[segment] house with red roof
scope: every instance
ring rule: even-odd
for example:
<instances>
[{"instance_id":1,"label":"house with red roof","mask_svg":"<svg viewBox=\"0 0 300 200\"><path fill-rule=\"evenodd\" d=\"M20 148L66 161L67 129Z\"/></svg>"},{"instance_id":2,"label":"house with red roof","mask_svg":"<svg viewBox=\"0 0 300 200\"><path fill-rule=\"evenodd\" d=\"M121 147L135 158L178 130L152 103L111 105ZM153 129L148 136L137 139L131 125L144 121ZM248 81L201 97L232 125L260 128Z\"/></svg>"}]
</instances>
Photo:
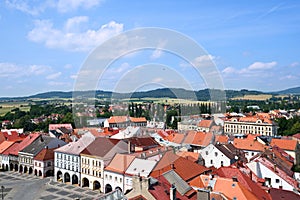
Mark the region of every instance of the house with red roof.
<instances>
[{"instance_id":1,"label":"house with red roof","mask_svg":"<svg viewBox=\"0 0 300 200\"><path fill-rule=\"evenodd\" d=\"M276 136L277 134L277 126L275 122L274 122L270 119L257 116L247 116L243 117L233 117L224 121L224 133L227 134L256 134L270 136Z\"/></svg>"},{"instance_id":2,"label":"house with red roof","mask_svg":"<svg viewBox=\"0 0 300 200\"><path fill-rule=\"evenodd\" d=\"M154 169L152 171L150 175L152 177L156 178L162 175L162 174L171 170L174 170L183 180L188 182L189 181L195 177L201 175L199 174L204 174L209 172L210 170L207 168L194 162L194 161L181 157L177 155L172 151L166 151L158 162Z\"/></svg>"},{"instance_id":3,"label":"house with red roof","mask_svg":"<svg viewBox=\"0 0 300 200\"><path fill-rule=\"evenodd\" d=\"M1 169L5 170L9 170L9 159L8 155L5 155L4 152L16 142L13 141L5 141L1 143L0 144L0 162L1 166L0 164Z\"/></svg>"},{"instance_id":4,"label":"house with red roof","mask_svg":"<svg viewBox=\"0 0 300 200\"><path fill-rule=\"evenodd\" d=\"M230 167L222 167L216 170L215 173L216 174L220 177L222 177L234 180L242 185L247 189L253 193L258 199L263 200L271 200L271 198L270 194L263 189L257 184L247 175L240 170L239 169L239 168L232 166L228 166Z\"/></svg>"},{"instance_id":5,"label":"house with red roof","mask_svg":"<svg viewBox=\"0 0 300 200\"><path fill-rule=\"evenodd\" d=\"M14 168L14 171L22 172L24 170L20 168L19 156L19 152L26 148L28 146L40 137L41 137L41 134L39 133L31 133L23 140L19 143L16 143L10 147L7 151L7 153L9 157L9 161L10 169Z\"/></svg>"},{"instance_id":6,"label":"house with red roof","mask_svg":"<svg viewBox=\"0 0 300 200\"><path fill-rule=\"evenodd\" d=\"M135 158L135 156L134 155L126 154L116 154L109 164L105 167L104 172L104 185L105 185L109 184L111 188L115 190L118 189L123 192L126 193L126 191L124 191L125 179L125 172L129 166Z\"/></svg>"},{"instance_id":7,"label":"house with red roof","mask_svg":"<svg viewBox=\"0 0 300 200\"><path fill-rule=\"evenodd\" d=\"M233 144L236 148L244 151L245 153L245 157L246 157L248 161L254 156L258 154L263 152L268 147L264 145L257 140L257 135L248 134L246 138L234 138Z\"/></svg>"},{"instance_id":8,"label":"house with red roof","mask_svg":"<svg viewBox=\"0 0 300 200\"><path fill-rule=\"evenodd\" d=\"M203 175L201 175L196 177L189 183L191 187L192 187L196 190L200 189L201 190L206 190L216 192L218 192L224 195L227 199L238 200L259 200L262 198L257 197L255 193L247 189L244 185L234 178L227 178L215 176Z\"/></svg>"},{"instance_id":9,"label":"house with red roof","mask_svg":"<svg viewBox=\"0 0 300 200\"><path fill-rule=\"evenodd\" d=\"M54 176L54 150L57 148L50 148L46 147L40 151L34 158L33 160L34 164L34 168L33 168L35 177L36 176L45 177Z\"/></svg>"},{"instance_id":10,"label":"house with red roof","mask_svg":"<svg viewBox=\"0 0 300 200\"><path fill-rule=\"evenodd\" d=\"M295 159L294 162L294 164L300 164L300 148L299 144L296 140L290 139L282 139L272 138L270 145L271 147L276 146L284 150L284 151Z\"/></svg>"},{"instance_id":11,"label":"house with red roof","mask_svg":"<svg viewBox=\"0 0 300 200\"><path fill-rule=\"evenodd\" d=\"M280 188L285 190L294 191L299 191L298 182L293 178L293 174L294 174L291 170L284 167L281 163L276 160L278 159L272 152L268 151L266 152L268 153L264 153L253 158L252 158L250 162L246 164L246 165L257 178L258 176L257 182L261 182L263 186L271 188Z\"/></svg>"},{"instance_id":12,"label":"house with red roof","mask_svg":"<svg viewBox=\"0 0 300 200\"><path fill-rule=\"evenodd\" d=\"M213 120L201 120L198 124L197 131L204 132L210 132L210 130L215 124Z\"/></svg>"},{"instance_id":13,"label":"house with red roof","mask_svg":"<svg viewBox=\"0 0 300 200\"><path fill-rule=\"evenodd\" d=\"M4 132L4 130L0 132L0 143L4 141L21 141L25 138L28 136L22 133L20 133L14 130L5 130Z\"/></svg>"},{"instance_id":14,"label":"house with red roof","mask_svg":"<svg viewBox=\"0 0 300 200\"><path fill-rule=\"evenodd\" d=\"M238 161L246 162L246 159L243 151L236 148L233 144L229 143L230 144L211 144L201 150L200 154L204 162L206 167L212 167L219 168L223 166L229 166Z\"/></svg>"},{"instance_id":15,"label":"house with red roof","mask_svg":"<svg viewBox=\"0 0 300 200\"><path fill-rule=\"evenodd\" d=\"M125 128L128 126L135 126L146 127L147 125L147 121L145 117L141 117L137 118L138 117L119 116L111 116L110 118L105 120L104 123L104 127L108 127L113 128L115 127L120 128Z\"/></svg>"}]
</instances>

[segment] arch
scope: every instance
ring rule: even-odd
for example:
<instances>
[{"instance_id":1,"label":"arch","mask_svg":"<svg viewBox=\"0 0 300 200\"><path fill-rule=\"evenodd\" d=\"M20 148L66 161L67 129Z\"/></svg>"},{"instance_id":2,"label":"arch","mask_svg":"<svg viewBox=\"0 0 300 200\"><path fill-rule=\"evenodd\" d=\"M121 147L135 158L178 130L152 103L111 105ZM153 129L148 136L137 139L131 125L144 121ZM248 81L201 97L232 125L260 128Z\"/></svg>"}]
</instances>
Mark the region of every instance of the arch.
<instances>
[{"instance_id":1,"label":"arch","mask_svg":"<svg viewBox=\"0 0 300 200\"><path fill-rule=\"evenodd\" d=\"M68 172L67 171L64 175L64 182L66 183L70 182L70 176Z\"/></svg>"},{"instance_id":2,"label":"arch","mask_svg":"<svg viewBox=\"0 0 300 200\"><path fill-rule=\"evenodd\" d=\"M20 165L19 170L20 173L23 173L23 167L24 166Z\"/></svg>"},{"instance_id":3,"label":"arch","mask_svg":"<svg viewBox=\"0 0 300 200\"><path fill-rule=\"evenodd\" d=\"M37 170L35 168L34 173L34 175L37 176Z\"/></svg>"},{"instance_id":4,"label":"arch","mask_svg":"<svg viewBox=\"0 0 300 200\"><path fill-rule=\"evenodd\" d=\"M100 190L101 186L100 182L96 180L93 182L93 190Z\"/></svg>"},{"instance_id":5,"label":"arch","mask_svg":"<svg viewBox=\"0 0 300 200\"><path fill-rule=\"evenodd\" d=\"M89 187L89 180L88 179L84 177L82 180L82 187Z\"/></svg>"},{"instance_id":6,"label":"arch","mask_svg":"<svg viewBox=\"0 0 300 200\"><path fill-rule=\"evenodd\" d=\"M19 167L18 164L16 164L14 165L14 169L17 173L19 171Z\"/></svg>"},{"instance_id":7,"label":"arch","mask_svg":"<svg viewBox=\"0 0 300 200\"><path fill-rule=\"evenodd\" d=\"M24 173L27 173L28 171L28 169L26 165L24 168Z\"/></svg>"},{"instance_id":8,"label":"arch","mask_svg":"<svg viewBox=\"0 0 300 200\"><path fill-rule=\"evenodd\" d=\"M61 182L63 177L62 174L62 172L61 171L57 171L56 178L58 182Z\"/></svg>"},{"instance_id":9,"label":"arch","mask_svg":"<svg viewBox=\"0 0 300 200\"><path fill-rule=\"evenodd\" d=\"M48 170L47 172L46 170L45 177L53 176L54 174L53 170Z\"/></svg>"},{"instance_id":10,"label":"arch","mask_svg":"<svg viewBox=\"0 0 300 200\"><path fill-rule=\"evenodd\" d=\"M2 170L5 170L5 166L6 165L2 164Z\"/></svg>"},{"instance_id":11,"label":"arch","mask_svg":"<svg viewBox=\"0 0 300 200\"><path fill-rule=\"evenodd\" d=\"M10 164L10 171L13 171L14 170L14 166L11 162Z\"/></svg>"},{"instance_id":12,"label":"arch","mask_svg":"<svg viewBox=\"0 0 300 200\"><path fill-rule=\"evenodd\" d=\"M42 176L43 176L43 174L41 170L39 170L39 174L37 175Z\"/></svg>"},{"instance_id":13,"label":"arch","mask_svg":"<svg viewBox=\"0 0 300 200\"><path fill-rule=\"evenodd\" d=\"M32 166L31 168L30 166L28 171L30 171L27 173L31 174L33 173L33 171Z\"/></svg>"},{"instance_id":14,"label":"arch","mask_svg":"<svg viewBox=\"0 0 300 200\"><path fill-rule=\"evenodd\" d=\"M108 193L112 191L112 186L110 184L106 184L105 187L105 193Z\"/></svg>"},{"instance_id":15,"label":"arch","mask_svg":"<svg viewBox=\"0 0 300 200\"><path fill-rule=\"evenodd\" d=\"M9 165L7 163L5 166L5 170L8 171L9 171Z\"/></svg>"},{"instance_id":16,"label":"arch","mask_svg":"<svg viewBox=\"0 0 300 200\"><path fill-rule=\"evenodd\" d=\"M78 184L78 177L75 173L73 176L72 174L72 184Z\"/></svg>"},{"instance_id":17,"label":"arch","mask_svg":"<svg viewBox=\"0 0 300 200\"><path fill-rule=\"evenodd\" d=\"M120 187L116 187L115 190L119 190L122 194L122 189Z\"/></svg>"}]
</instances>

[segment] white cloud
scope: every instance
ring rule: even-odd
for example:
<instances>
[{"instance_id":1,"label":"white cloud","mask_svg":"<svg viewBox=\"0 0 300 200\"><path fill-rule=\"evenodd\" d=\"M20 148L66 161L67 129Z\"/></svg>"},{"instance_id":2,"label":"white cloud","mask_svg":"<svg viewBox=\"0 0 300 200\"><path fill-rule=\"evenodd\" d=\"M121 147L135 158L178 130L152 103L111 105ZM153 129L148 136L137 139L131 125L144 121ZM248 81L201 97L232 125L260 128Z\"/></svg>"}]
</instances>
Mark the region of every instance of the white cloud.
<instances>
[{"instance_id":1,"label":"white cloud","mask_svg":"<svg viewBox=\"0 0 300 200\"><path fill-rule=\"evenodd\" d=\"M88 9L99 5L104 0L59 0L57 3L57 7L58 11L63 13L72 11L76 10L81 7L85 9Z\"/></svg>"},{"instance_id":2,"label":"white cloud","mask_svg":"<svg viewBox=\"0 0 300 200\"><path fill-rule=\"evenodd\" d=\"M222 69L222 73L227 74L231 74L236 72L236 70L232 67L226 67L223 71Z\"/></svg>"},{"instance_id":3,"label":"white cloud","mask_svg":"<svg viewBox=\"0 0 300 200\"><path fill-rule=\"evenodd\" d=\"M293 62L293 64L292 62L290 66L292 67L296 67L300 65L300 63L298 62Z\"/></svg>"},{"instance_id":4,"label":"white cloud","mask_svg":"<svg viewBox=\"0 0 300 200\"><path fill-rule=\"evenodd\" d=\"M19 77L32 76L37 76L45 74L50 72L52 68L48 66L40 65L33 65L25 66L19 65L12 63L0 63L0 77L19 78Z\"/></svg>"},{"instance_id":5,"label":"white cloud","mask_svg":"<svg viewBox=\"0 0 300 200\"><path fill-rule=\"evenodd\" d=\"M35 21L35 26L28 34L28 39L34 42L43 43L46 47L53 48L58 48L67 50L72 51L88 51L97 46L109 38L123 31L123 24L117 23L114 20L106 24L102 25L99 29L95 30L87 29L89 30L80 30L80 23L88 21L88 17L83 16L79 16L68 19L65 25L65 29L61 30L54 28L52 22L48 20L39 20ZM73 30L76 29L76 31Z\"/></svg>"},{"instance_id":6,"label":"white cloud","mask_svg":"<svg viewBox=\"0 0 300 200\"><path fill-rule=\"evenodd\" d=\"M51 74L47 76L46 75L46 79L51 80L56 79L60 77L62 73L60 72L58 72L56 73Z\"/></svg>"},{"instance_id":7,"label":"white cloud","mask_svg":"<svg viewBox=\"0 0 300 200\"><path fill-rule=\"evenodd\" d=\"M277 65L277 62L276 63L275 61L266 63L260 62L255 62L248 67L249 70L261 70L270 69Z\"/></svg>"},{"instance_id":8,"label":"white cloud","mask_svg":"<svg viewBox=\"0 0 300 200\"><path fill-rule=\"evenodd\" d=\"M38 15L43 12L48 8L52 8L57 9L58 12L64 13L68 12L75 11L81 8L85 9L89 9L93 7L95 7L99 5L104 1L102 0L52 0L40 1L34 0L36 1L30 0L5 0L6 6L18 10L27 14L34 15Z\"/></svg>"},{"instance_id":9,"label":"white cloud","mask_svg":"<svg viewBox=\"0 0 300 200\"><path fill-rule=\"evenodd\" d=\"M152 54L151 57L151 59L157 59L161 57L163 53L162 50L158 49L155 49Z\"/></svg>"}]
</instances>

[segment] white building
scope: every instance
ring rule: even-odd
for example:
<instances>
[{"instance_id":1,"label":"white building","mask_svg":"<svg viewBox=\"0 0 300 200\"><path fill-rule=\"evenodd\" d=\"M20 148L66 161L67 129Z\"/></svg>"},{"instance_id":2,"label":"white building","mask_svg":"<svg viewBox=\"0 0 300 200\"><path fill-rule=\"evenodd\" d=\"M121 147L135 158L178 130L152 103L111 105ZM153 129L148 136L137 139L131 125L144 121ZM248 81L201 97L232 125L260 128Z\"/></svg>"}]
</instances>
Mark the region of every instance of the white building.
<instances>
[{"instance_id":1,"label":"white building","mask_svg":"<svg viewBox=\"0 0 300 200\"><path fill-rule=\"evenodd\" d=\"M81 157L81 187L87 187L94 190L99 190L106 193L112 191L114 188L105 185L103 179L104 169L108 164L112 160L116 153L128 153L128 144L121 140L99 137L83 150L80 155Z\"/></svg>"},{"instance_id":2,"label":"white building","mask_svg":"<svg viewBox=\"0 0 300 200\"><path fill-rule=\"evenodd\" d=\"M87 146L95 140L95 139L96 138L85 135L75 142L72 142L66 145L55 150L54 153L55 157L54 158L55 165L54 172L55 180L64 182L71 182L71 184L79 184L80 186L80 173L81 169L80 154Z\"/></svg>"},{"instance_id":3,"label":"white building","mask_svg":"<svg viewBox=\"0 0 300 200\"><path fill-rule=\"evenodd\" d=\"M108 190L110 187L113 191L118 189L123 192L126 193L126 191L124 191L125 183L125 172L129 166L135 158L135 156L127 154L116 154L115 156L109 164L104 170L104 184Z\"/></svg>"},{"instance_id":4,"label":"white building","mask_svg":"<svg viewBox=\"0 0 300 200\"><path fill-rule=\"evenodd\" d=\"M283 190L296 191L294 190L299 191L298 184L296 180L291 176L289 175L284 171L270 159L266 157L265 158L261 157L258 157L247 164L248 168L259 178L265 179L264 186L274 188L282 188ZM292 171L290 171L290 172L292 176Z\"/></svg>"},{"instance_id":5,"label":"white building","mask_svg":"<svg viewBox=\"0 0 300 200\"><path fill-rule=\"evenodd\" d=\"M224 121L224 133L229 134L256 134L269 136L273 136L277 135L277 127L275 123L272 120L265 118L260 119L260 118L254 116L250 117L242 117L238 118L234 117L229 120Z\"/></svg>"},{"instance_id":6,"label":"white building","mask_svg":"<svg viewBox=\"0 0 300 200\"><path fill-rule=\"evenodd\" d=\"M138 158L135 158L129 166L125 172L125 177L124 190L122 191L128 191L132 189L132 180L133 176L148 177L154 168L157 162L158 161L150 160L146 160Z\"/></svg>"},{"instance_id":7,"label":"white building","mask_svg":"<svg viewBox=\"0 0 300 200\"><path fill-rule=\"evenodd\" d=\"M236 148L231 144L220 144L212 145L214 144L209 144L209 145L200 151L201 157L203 158L205 166L208 167L212 167L219 168L223 166L229 166L239 160L241 160L245 161L244 153Z\"/></svg>"}]
</instances>

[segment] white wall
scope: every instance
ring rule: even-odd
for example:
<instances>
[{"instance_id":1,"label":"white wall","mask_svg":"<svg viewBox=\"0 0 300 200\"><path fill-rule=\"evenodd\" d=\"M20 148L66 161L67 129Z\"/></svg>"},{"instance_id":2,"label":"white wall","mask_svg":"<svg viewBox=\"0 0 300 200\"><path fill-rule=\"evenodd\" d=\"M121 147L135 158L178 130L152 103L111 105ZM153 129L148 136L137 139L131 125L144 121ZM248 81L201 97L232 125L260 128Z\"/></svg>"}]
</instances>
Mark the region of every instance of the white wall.
<instances>
[{"instance_id":1,"label":"white wall","mask_svg":"<svg viewBox=\"0 0 300 200\"><path fill-rule=\"evenodd\" d=\"M212 144L209 145L200 151L200 153L205 162L205 166L208 167L214 166L215 168L219 168L222 166L222 162L223 162L223 166L230 166L230 159L227 157Z\"/></svg>"}]
</instances>

